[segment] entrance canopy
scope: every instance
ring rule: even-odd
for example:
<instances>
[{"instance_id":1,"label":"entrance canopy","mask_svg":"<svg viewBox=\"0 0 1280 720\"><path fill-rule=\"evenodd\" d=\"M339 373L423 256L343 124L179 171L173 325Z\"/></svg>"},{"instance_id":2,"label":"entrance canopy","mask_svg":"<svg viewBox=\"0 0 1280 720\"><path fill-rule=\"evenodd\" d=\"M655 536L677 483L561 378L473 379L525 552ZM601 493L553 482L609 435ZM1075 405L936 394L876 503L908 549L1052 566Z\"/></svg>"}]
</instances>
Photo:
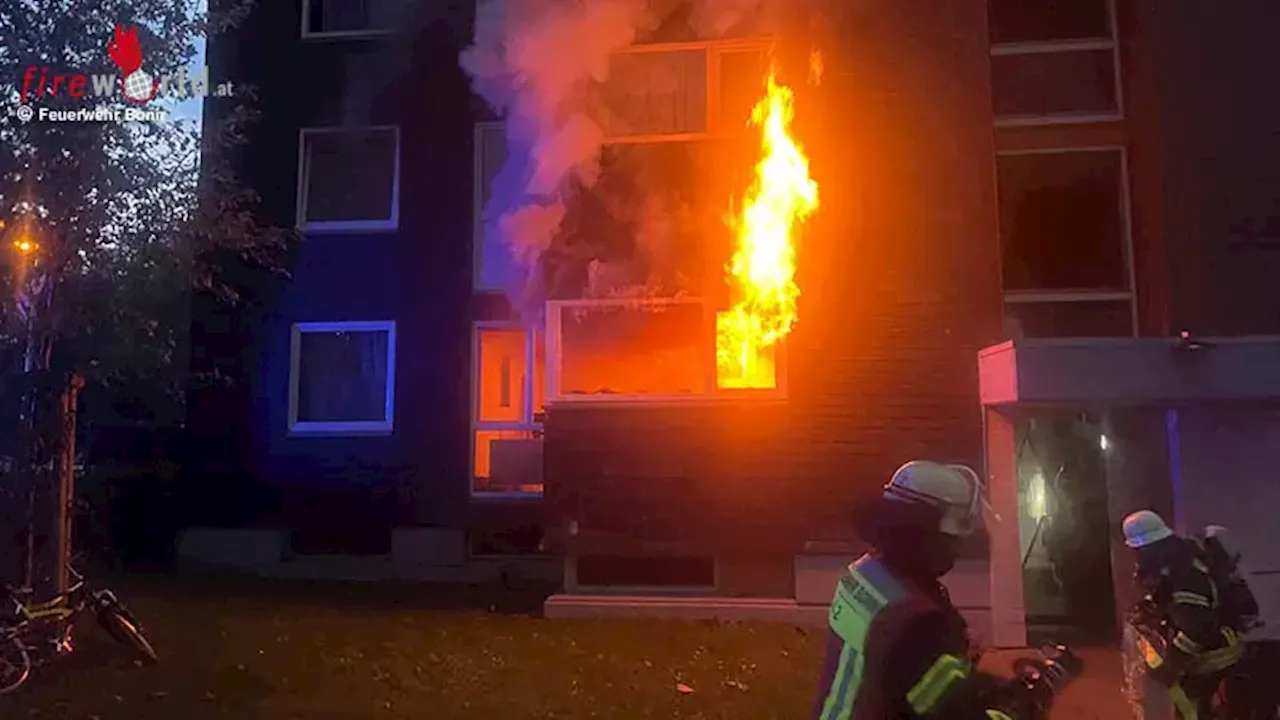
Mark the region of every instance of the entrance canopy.
<instances>
[{"instance_id":1,"label":"entrance canopy","mask_svg":"<svg viewBox=\"0 0 1280 720\"><path fill-rule=\"evenodd\" d=\"M1018 404L1131 404L1280 399L1280 336L1254 336L1237 338L1171 339L1159 338L1018 340L989 347L979 351L980 398L984 407Z\"/></svg>"},{"instance_id":2,"label":"entrance canopy","mask_svg":"<svg viewBox=\"0 0 1280 720\"><path fill-rule=\"evenodd\" d=\"M988 494L997 518L989 529L992 635L996 646L1015 647L1026 644L1026 604L1023 585L1024 560L1019 525L1019 422L1055 410L1089 410L1101 418L1116 608L1126 607L1131 555L1120 543L1119 522L1127 512L1142 508L1158 509L1183 533L1211 523L1228 525L1250 564L1250 581L1261 603L1280 621L1280 549L1272 550L1273 509L1280 501L1280 484L1274 482L1274 470L1280 459L1280 363L1280 335L1233 338L1158 338L1017 340L986 348L979 352L980 397L984 413Z\"/></svg>"}]
</instances>

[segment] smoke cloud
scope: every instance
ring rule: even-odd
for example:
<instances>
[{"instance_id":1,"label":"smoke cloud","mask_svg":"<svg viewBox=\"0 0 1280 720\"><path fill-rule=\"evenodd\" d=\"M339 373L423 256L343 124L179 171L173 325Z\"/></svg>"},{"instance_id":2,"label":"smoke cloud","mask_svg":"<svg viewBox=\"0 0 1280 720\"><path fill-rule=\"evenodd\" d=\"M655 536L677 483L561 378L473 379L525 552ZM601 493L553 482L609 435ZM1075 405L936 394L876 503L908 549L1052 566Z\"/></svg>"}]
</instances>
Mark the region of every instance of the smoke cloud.
<instances>
[{"instance_id":1,"label":"smoke cloud","mask_svg":"<svg viewBox=\"0 0 1280 720\"><path fill-rule=\"evenodd\" d=\"M514 305L530 323L540 319L542 303L564 278L548 280L547 258L564 254L583 254L582 243L564 237L570 210L583 193L594 193L601 178L601 151L606 134L599 122L608 117L599 106L600 87L609 77L612 56L652 30L682 4L690 13L684 21L702 37L718 37L735 29L760 12L761 0L695 0L691 9L685 0L480 0L473 43L460 57L460 64L471 78L473 88L506 122L508 158L492 185L486 214L486 231L499 237L514 262L505 284ZM591 295L618 294L629 284L656 285L656 275L671 275L672 249L677 226L688 225L688 209L658 191L660 181L637 182L630 201L605 208L615 224L631 226L635 258L582 257L582 277L575 280L579 293ZM626 266L642 260L645 270Z\"/></svg>"}]
</instances>

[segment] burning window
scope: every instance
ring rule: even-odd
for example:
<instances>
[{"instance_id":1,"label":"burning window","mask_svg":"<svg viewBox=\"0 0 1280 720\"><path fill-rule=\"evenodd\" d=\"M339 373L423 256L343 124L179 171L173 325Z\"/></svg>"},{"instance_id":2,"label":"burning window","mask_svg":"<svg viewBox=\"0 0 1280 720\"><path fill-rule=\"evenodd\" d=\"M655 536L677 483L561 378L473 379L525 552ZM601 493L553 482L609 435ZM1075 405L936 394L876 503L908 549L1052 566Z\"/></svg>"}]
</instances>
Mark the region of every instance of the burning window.
<instances>
[{"instance_id":1,"label":"burning window","mask_svg":"<svg viewBox=\"0 0 1280 720\"><path fill-rule=\"evenodd\" d=\"M818 187L809 174L808 158L791 136L792 92L769 77L764 96L753 109L752 122L759 130L759 158L739 202L730 203L728 223L734 243L724 275L728 298L714 305L703 300L604 297L600 299L553 302L548 305L548 334L551 339L551 391L558 400L590 397L695 397L723 390L780 390L779 347L796 322L799 289L795 281L797 228L818 206Z\"/></svg>"},{"instance_id":2,"label":"burning window","mask_svg":"<svg viewBox=\"0 0 1280 720\"><path fill-rule=\"evenodd\" d=\"M544 393L543 388L544 346L538 334L513 324L479 324L475 330L473 383L472 464L473 490L479 492L542 492L541 442L540 429L534 418L542 409Z\"/></svg>"},{"instance_id":3,"label":"burning window","mask_svg":"<svg viewBox=\"0 0 1280 720\"><path fill-rule=\"evenodd\" d=\"M700 301L670 301L603 300L551 303L559 343L558 394L562 396L656 396L685 397L707 394L713 369L712 359L706 344L706 314Z\"/></svg>"}]
</instances>

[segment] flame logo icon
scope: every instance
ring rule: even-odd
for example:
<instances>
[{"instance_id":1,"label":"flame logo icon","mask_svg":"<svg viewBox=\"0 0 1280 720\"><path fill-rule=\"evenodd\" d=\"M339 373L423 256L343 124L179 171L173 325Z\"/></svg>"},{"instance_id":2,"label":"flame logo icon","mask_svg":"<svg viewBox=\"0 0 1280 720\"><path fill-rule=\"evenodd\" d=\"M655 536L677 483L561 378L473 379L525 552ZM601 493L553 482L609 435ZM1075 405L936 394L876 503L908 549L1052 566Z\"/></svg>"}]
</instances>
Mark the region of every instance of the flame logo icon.
<instances>
[{"instance_id":1,"label":"flame logo icon","mask_svg":"<svg viewBox=\"0 0 1280 720\"><path fill-rule=\"evenodd\" d=\"M118 24L114 27L114 35L107 48L111 59L121 72L121 89L125 98L136 103L147 103L155 97L159 83L142 69L142 50L137 38L138 27L125 28Z\"/></svg>"}]
</instances>

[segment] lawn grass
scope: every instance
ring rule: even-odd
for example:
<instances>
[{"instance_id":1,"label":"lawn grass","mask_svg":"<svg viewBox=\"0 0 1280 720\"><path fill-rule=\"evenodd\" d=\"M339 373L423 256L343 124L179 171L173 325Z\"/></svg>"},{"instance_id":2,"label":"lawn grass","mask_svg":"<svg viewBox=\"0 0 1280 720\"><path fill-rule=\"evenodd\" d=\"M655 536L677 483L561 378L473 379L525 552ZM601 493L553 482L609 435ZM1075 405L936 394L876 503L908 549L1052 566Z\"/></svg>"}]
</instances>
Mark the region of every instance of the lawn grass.
<instances>
[{"instance_id":1,"label":"lawn grass","mask_svg":"<svg viewBox=\"0 0 1280 720\"><path fill-rule=\"evenodd\" d=\"M539 593L421 586L323 584L225 579L185 580L156 578L112 581L143 624L163 660L157 667L137 667L125 650L108 644L94 628L85 628L76 655L39 668L29 684L14 694L0 697L0 719L35 718L122 720L227 718L272 720L290 718L414 718L476 720L535 718L803 718L810 710L821 652L821 635L784 626L643 621L551 621L535 617Z\"/></svg>"}]
</instances>

